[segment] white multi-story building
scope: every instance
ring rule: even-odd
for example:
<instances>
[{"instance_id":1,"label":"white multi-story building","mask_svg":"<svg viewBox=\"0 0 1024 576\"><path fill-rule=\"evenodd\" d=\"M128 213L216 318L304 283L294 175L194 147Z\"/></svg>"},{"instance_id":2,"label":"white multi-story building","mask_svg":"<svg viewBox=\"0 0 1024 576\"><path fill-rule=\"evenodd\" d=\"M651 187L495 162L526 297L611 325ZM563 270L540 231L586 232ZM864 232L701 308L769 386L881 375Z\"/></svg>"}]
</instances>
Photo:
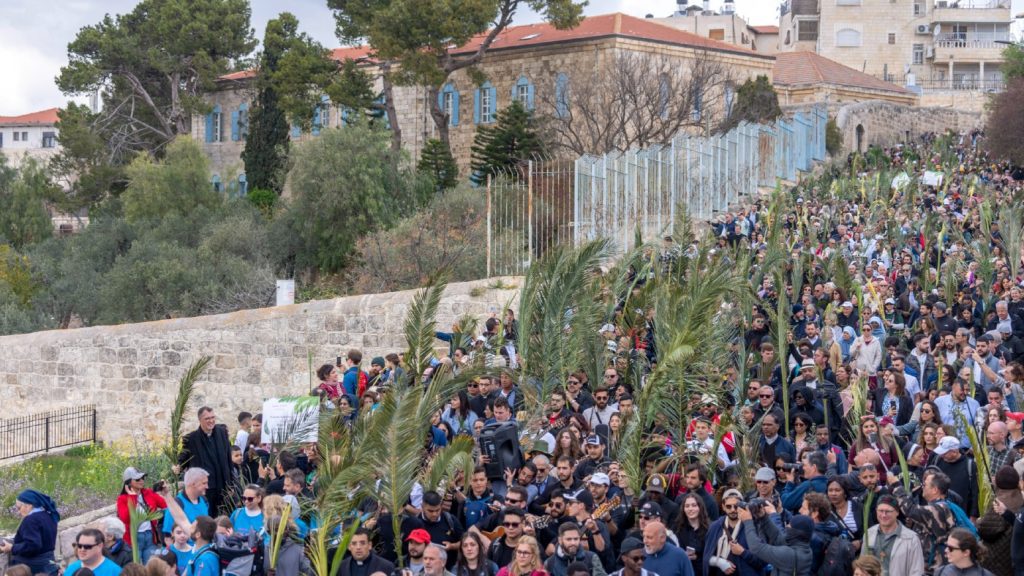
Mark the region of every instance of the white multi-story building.
<instances>
[{"instance_id":1,"label":"white multi-story building","mask_svg":"<svg viewBox=\"0 0 1024 576\"><path fill-rule=\"evenodd\" d=\"M4 154L11 165L17 166L26 158L35 158L44 163L60 149L57 139L58 131L56 125L58 120L57 107L17 116L0 116L0 153Z\"/></svg>"},{"instance_id":2,"label":"white multi-story building","mask_svg":"<svg viewBox=\"0 0 1024 576\"><path fill-rule=\"evenodd\" d=\"M1011 13L1012 0L786 0L781 7L779 52L807 50L874 76L910 87L922 94L922 105L936 104L971 105L970 93L982 94L1002 89L1003 83L1000 68L1004 43L1012 41L1011 26L1014 20ZM948 95L949 102L941 101L943 94Z\"/></svg>"}]
</instances>

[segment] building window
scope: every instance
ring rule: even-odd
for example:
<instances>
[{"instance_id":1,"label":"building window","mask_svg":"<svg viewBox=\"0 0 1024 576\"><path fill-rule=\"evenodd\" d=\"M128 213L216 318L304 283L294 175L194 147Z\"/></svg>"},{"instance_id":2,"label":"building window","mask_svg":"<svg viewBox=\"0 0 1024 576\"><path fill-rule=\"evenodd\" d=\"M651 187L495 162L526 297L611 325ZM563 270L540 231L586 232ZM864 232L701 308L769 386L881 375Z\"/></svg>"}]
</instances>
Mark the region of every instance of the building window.
<instances>
[{"instance_id":1,"label":"building window","mask_svg":"<svg viewBox=\"0 0 1024 576\"><path fill-rule=\"evenodd\" d=\"M725 29L710 29L708 34L709 38L714 40L725 41Z\"/></svg>"},{"instance_id":2,"label":"building window","mask_svg":"<svg viewBox=\"0 0 1024 576\"><path fill-rule=\"evenodd\" d=\"M896 33L892 32L888 33L888 44L891 45L895 45L896 43Z\"/></svg>"},{"instance_id":3,"label":"building window","mask_svg":"<svg viewBox=\"0 0 1024 576\"><path fill-rule=\"evenodd\" d=\"M55 132L43 132L42 139L42 148L56 148L56 136Z\"/></svg>"},{"instance_id":4,"label":"building window","mask_svg":"<svg viewBox=\"0 0 1024 576\"><path fill-rule=\"evenodd\" d=\"M222 136L223 132L221 107L216 105L206 118L206 142L218 142L222 141Z\"/></svg>"},{"instance_id":5,"label":"building window","mask_svg":"<svg viewBox=\"0 0 1024 576\"><path fill-rule=\"evenodd\" d=\"M926 6L924 0L915 0L913 7L913 15L916 17L923 16L926 11Z\"/></svg>"},{"instance_id":6,"label":"building window","mask_svg":"<svg viewBox=\"0 0 1024 576\"><path fill-rule=\"evenodd\" d=\"M474 116L475 123L480 124L488 124L495 122L496 90L489 82L485 82L476 92Z\"/></svg>"},{"instance_id":7,"label":"building window","mask_svg":"<svg viewBox=\"0 0 1024 576\"><path fill-rule=\"evenodd\" d=\"M247 104L242 103L239 108L239 127L240 139L244 140L247 138L249 127L248 109Z\"/></svg>"},{"instance_id":8,"label":"building window","mask_svg":"<svg viewBox=\"0 0 1024 576\"><path fill-rule=\"evenodd\" d=\"M845 28L839 30L836 34L836 47L857 47L861 46L861 33L857 30L849 28Z\"/></svg>"},{"instance_id":9,"label":"building window","mask_svg":"<svg viewBox=\"0 0 1024 576\"><path fill-rule=\"evenodd\" d=\"M219 175L214 174L211 179L211 184L214 192L220 193L222 189L221 180Z\"/></svg>"},{"instance_id":10,"label":"building window","mask_svg":"<svg viewBox=\"0 0 1024 576\"><path fill-rule=\"evenodd\" d=\"M861 6L861 0L836 0L836 6Z\"/></svg>"},{"instance_id":11,"label":"building window","mask_svg":"<svg viewBox=\"0 0 1024 576\"><path fill-rule=\"evenodd\" d=\"M24 131L20 134L22 134L22 141L23 141L27 142L29 138L28 137L28 132L26 131Z\"/></svg>"},{"instance_id":12,"label":"building window","mask_svg":"<svg viewBox=\"0 0 1024 576\"><path fill-rule=\"evenodd\" d=\"M526 110L533 110L534 106L534 89L528 78L525 75L520 77L513 87L512 94L513 100L521 103Z\"/></svg>"},{"instance_id":13,"label":"building window","mask_svg":"<svg viewBox=\"0 0 1024 576\"><path fill-rule=\"evenodd\" d=\"M924 61L925 49L924 44L913 44L913 57L912 61L914 65L923 65Z\"/></svg>"},{"instance_id":14,"label":"building window","mask_svg":"<svg viewBox=\"0 0 1024 576\"><path fill-rule=\"evenodd\" d=\"M452 83L448 83L443 88L439 96L439 103L444 113L448 117L448 126L458 126L460 121L459 114L459 93Z\"/></svg>"},{"instance_id":15,"label":"building window","mask_svg":"<svg viewBox=\"0 0 1024 576\"><path fill-rule=\"evenodd\" d=\"M20 133L16 131L14 132L13 133L13 140L16 142L20 140Z\"/></svg>"},{"instance_id":16,"label":"building window","mask_svg":"<svg viewBox=\"0 0 1024 576\"><path fill-rule=\"evenodd\" d=\"M819 23L817 20L800 20L797 24L797 42L814 41L818 40Z\"/></svg>"},{"instance_id":17,"label":"building window","mask_svg":"<svg viewBox=\"0 0 1024 576\"><path fill-rule=\"evenodd\" d=\"M243 173L238 176L238 192L240 197L246 197L248 192L247 181L246 175Z\"/></svg>"},{"instance_id":18,"label":"building window","mask_svg":"<svg viewBox=\"0 0 1024 576\"><path fill-rule=\"evenodd\" d=\"M0 132L0 148L3 148L3 132Z\"/></svg>"},{"instance_id":19,"label":"building window","mask_svg":"<svg viewBox=\"0 0 1024 576\"><path fill-rule=\"evenodd\" d=\"M565 118L569 113L569 94L568 96L569 84L568 77L564 72L557 75L556 84L555 95L556 115L561 118Z\"/></svg>"}]
</instances>

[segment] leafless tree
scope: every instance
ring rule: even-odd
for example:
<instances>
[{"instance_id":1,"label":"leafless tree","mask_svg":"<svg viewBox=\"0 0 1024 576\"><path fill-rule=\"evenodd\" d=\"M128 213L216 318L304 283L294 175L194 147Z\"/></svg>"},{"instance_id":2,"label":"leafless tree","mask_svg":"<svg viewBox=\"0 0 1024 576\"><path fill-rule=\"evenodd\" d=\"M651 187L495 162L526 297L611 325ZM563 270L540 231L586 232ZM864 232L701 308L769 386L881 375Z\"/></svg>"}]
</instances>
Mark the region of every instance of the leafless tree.
<instances>
[{"instance_id":1,"label":"leafless tree","mask_svg":"<svg viewBox=\"0 0 1024 576\"><path fill-rule=\"evenodd\" d=\"M734 85L733 74L721 59L709 51L695 51L693 59L620 51L604 65L581 67L570 73L562 87L550 82L551 88L538 91L539 109L547 132L558 148L575 155L618 151L664 143L685 129L707 134L717 125L725 107L723 101L727 86Z\"/></svg>"}]
</instances>

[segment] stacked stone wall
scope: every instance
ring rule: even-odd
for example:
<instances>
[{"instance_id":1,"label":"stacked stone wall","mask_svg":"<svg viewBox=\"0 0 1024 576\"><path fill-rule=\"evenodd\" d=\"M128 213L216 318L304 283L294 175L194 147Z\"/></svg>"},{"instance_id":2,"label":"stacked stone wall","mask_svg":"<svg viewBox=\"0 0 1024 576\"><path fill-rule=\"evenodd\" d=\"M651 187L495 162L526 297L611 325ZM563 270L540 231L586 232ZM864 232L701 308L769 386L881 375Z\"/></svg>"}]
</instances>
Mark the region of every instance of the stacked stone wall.
<instances>
[{"instance_id":1,"label":"stacked stone wall","mask_svg":"<svg viewBox=\"0 0 1024 576\"><path fill-rule=\"evenodd\" d=\"M187 368L204 354L214 358L198 383L194 404L214 407L223 422L233 421L239 410L257 411L266 397L309 393L311 371L354 348L363 351L363 368L368 368L372 358L407 349L402 327L416 291L358 296L218 315L0 337L0 394L3 418L80 405L96 404L99 440L116 442L135 441L161 442L166 436L178 381ZM452 323L467 314L479 319L481 325L486 317L516 303L520 278L481 280L447 286L437 315L438 330L448 330Z\"/></svg>"},{"instance_id":2,"label":"stacked stone wall","mask_svg":"<svg viewBox=\"0 0 1024 576\"><path fill-rule=\"evenodd\" d=\"M964 132L983 127L982 117L980 113L948 108L938 108L912 107L879 101L868 101L844 106L839 109L836 115L837 124L843 134L843 152L858 150L858 126L862 129L859 145L862 152L871 145L882 146L890 146L910 138L916 138L925 132L941 133L947 130Z\"/></svg>"}]
</instances>

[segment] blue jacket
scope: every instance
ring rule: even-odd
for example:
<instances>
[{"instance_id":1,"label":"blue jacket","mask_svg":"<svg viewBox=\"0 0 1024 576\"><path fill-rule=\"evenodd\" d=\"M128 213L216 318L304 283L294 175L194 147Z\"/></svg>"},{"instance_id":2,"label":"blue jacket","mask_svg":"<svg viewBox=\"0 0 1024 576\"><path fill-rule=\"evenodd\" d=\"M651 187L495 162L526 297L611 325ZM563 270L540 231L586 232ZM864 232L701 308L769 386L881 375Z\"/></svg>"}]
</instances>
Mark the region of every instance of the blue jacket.
<instances>
[{"instance_id":1,"label":"blue jacket","mask_svg":"<svg viewBox=\"0 0 1024 576\"><path fill-rule=\"evenodd\" d=\"M828 479L824 474L811 479L803 481L799 485L795 485L791 482L787 482L781 494L781 499L783 507L793 513L798 513L802 505L805 494L809 492L817 492L823 494L827 494Z\"/></svg>"},{"instance_id":2,"label":"blue jacket","mask_svg":"<svg viewBox=\"0 0 1024 576\"><path fill-rule=\"evenodd\" d=\"M740 529L736 540L744 549L741 556L730 553L727 559L737 568L733 576L764 576L767 564L750 552L744 530ZM723 527L727 517L723 515L711 524L707 534L703 558L703 574L710 574L710 558L716 554L718 541L722 535Z\"/></svg>"},{"instance_id":3,"label":"blue jacket","mask_svg":"<svg viewBox=\"0 0 1024 576\"><path fill-rule=\"evenodd\" d=\"M353 398L358 398L358 393L360 370L357 366L352 366L344 373L342 384L346 394Z\"/></svg>"},{"instance_id":4,"label":"blue jacket","mask_svg":"<svg viewBox=\"0 0 1024 576\"><path fill-rule=\"evenodd\" d=\"M689 558L683 550L669 542L667 540L661 550L654 554L648 553L646 554L643 568L660 576L694 576L694 572Z\"/></svg>"},{"instance_id":5,"label":"blue jacket","mask_svg":"<svg viewBox=\"0 0 1024 576\"><path fill-rule=\"evenodd\" d=\"M54 572L51 568L54 558L54 553L57 537L57 524L50 515L43 511L34 511L21 521L14 538L10 561L11 565L20 564L28 565L35 572Z\"/></svg>"}]
</instances>

